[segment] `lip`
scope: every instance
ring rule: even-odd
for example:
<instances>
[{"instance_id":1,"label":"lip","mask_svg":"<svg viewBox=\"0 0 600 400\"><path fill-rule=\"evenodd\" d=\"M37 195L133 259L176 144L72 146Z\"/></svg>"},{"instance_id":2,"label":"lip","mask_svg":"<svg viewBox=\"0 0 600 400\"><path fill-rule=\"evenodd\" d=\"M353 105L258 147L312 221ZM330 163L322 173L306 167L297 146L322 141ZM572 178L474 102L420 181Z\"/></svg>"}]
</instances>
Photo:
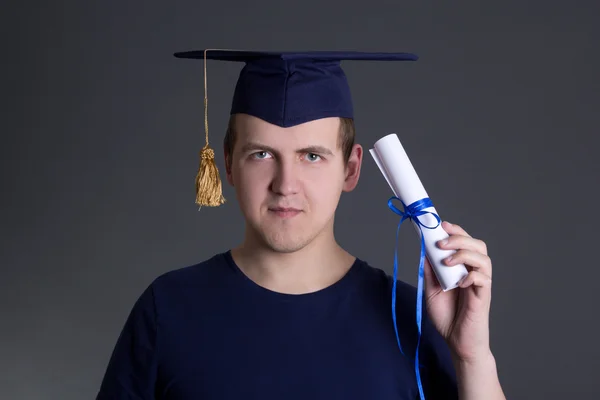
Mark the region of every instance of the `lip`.
<instances>
[{"instance_id":1,"label":"lip","mask_svg":"<svg viewBox=\"0 0 600 400\"><path fill-rule=\"evenodd\" d=\"M273 208L269 208L269 211L277 216L281 218L290 218L295 216L302 212L301 211L301 210L293 208L281 207L277 207Z\"/></svg>"},{"instance_id":2,"label":"lip","mask_svg":"<svg viewBox=\"0 0 600 400\"><path fill-rule=\"evenodd\" d=\"M297 212L301 211L301 210L293 208L281 207L272 207L274 208L269 208L269 210L279 212Z\"/></svg>"}]
</instances>

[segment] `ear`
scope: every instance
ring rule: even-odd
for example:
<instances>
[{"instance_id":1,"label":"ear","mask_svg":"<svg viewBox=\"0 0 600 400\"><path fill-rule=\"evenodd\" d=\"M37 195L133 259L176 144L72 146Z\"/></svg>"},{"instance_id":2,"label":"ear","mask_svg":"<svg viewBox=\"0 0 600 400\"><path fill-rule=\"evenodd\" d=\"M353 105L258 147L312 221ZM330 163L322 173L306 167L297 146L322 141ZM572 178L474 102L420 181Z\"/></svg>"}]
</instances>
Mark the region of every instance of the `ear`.
<instances>
[{"instance_id":1,"label":"ear","mask_svg":"<svg viewBox=\"0 0 600 400\"><path fill-rule=\"evenodd\" d=\"M361 168L363 157L363 149L361 145L355 144L352 149L347 165L345 169L345 179L343 187L343 191L348 192L353 190L357 186L360 175Z\"/></svg>"},{"instance_id":2,"label":"ear","mask_svg":"<svg viewBox=\"0 0 600 400\"><path fill-rule=\"evenodd\" d=\"M231 166L232 164L232 160L225 150L225 146L224 145L223 151L225 163L226 180L232 187L234 186L232 174L232 170Z\"/></svg>"}]
</instances>

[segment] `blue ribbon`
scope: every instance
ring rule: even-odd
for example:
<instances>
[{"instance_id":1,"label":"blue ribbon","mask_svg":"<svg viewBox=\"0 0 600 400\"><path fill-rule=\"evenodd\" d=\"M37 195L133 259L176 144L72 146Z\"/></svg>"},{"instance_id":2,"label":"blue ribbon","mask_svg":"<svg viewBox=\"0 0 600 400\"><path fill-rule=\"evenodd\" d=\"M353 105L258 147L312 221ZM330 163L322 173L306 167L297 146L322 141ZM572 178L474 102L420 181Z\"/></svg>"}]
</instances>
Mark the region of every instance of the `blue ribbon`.
<instances>
[{"instance_id":1,"label":"blue ribbon","mask_svg":"<svg viewBox=\"0 0 600 400\"><path fill-rule=\"evenodd\" d=\"M397 261L398 235L401 224L407 219L413 220L417 225L419 229L421 238L421 248L418 278L418 285L416 307L416 316L418 331L418 340L416 348L414 364L420 396L421 400L425 399L421 381L419 365L419 349L421 337L422 309L423 286L424 274L425 246L422 228L433 229L440 225L441 221L440 217L432 211L422 211L434 205L429 198L424 198L416 201L407 207L402 200L393 195L388 201L388 207L395 213L402 216L397 228L396 237L396 247L394 257L394 270L392 296L392 314L397 341L401 352L404 356L398 333L396 318L396 295L397 273L398 265ZM435 226L431 227L424 225L418 217L428 213L433 215L438 222ZM404 211L400 210L393 205L393 200L398 200L403 204Z\"/></svg>"}]
</instances>

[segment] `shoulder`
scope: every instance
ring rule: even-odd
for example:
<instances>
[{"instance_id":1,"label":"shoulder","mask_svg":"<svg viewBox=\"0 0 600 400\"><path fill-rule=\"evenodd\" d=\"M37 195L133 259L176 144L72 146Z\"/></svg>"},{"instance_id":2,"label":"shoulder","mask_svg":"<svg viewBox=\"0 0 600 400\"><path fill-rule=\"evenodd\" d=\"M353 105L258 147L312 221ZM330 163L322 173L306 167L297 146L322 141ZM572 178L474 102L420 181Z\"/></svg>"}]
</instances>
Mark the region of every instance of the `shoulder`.
<instances>
[{"instance_id":1,"label":"shoulder","mask_svg":"<svg viewBox=\"0 0 600 400\"><path fill-rule=\"evenodd\" d=\"M358 259L364 272L364 278L367 283L377 290L380 291L391 299L392 291L394 288L394 277L387 272L364 259ZM396 302L403 307L413 307L416 303L417 287L402 280L397 279L395 283L396 298Z\"/></svg>"},{"instance_id":2,"label":"shoulder","mask_svg":"<svg viewBox=\"0 0 600 400\"><path fill-rule=\"evenodd\" d=\"M395 304L396 322L400 339L403 349L407 352L409 357L414 357L417 344L419 343L419 361L423 383L426 388L426 393L432 394L434 398L445 398L452 399L456 398L456 377L449 348L445 340L439 333L428 316L426 304L422 304L422 315L421 336L419 340L417 322L417 287L407 282L396 279L395 284L396 297ZM390 321L391 319L392 293L394 289L394 278L386 272L363 261L364 268L367 278L381 294L384 299L384 307L390 307Z\"/></svg>"},{"instance_id":3,"label":"shoulder","mask_svg":"<svg viewBox=\"0 0 600 400\"><path fill-rule=\"evenodd\" d=\"M134 306L134 311L141 311L150 314L154 314L156 318L169 312L185 302L194 302L201 301L203 297L209 296L220 288L226 280L227 275L230 271L225 251L211 256L194 264L172 269L157 276L147 285L138 297Z\"/></svg>"},{"instance_id":4,"label":"shoulder","mask_svg":"<svg viewBox=\"0 0 600 400\"><path fill-rule=\"evenodd\" d=\"M121 398L153 398L161 355L159 339L166 328L179 329L182 325L176 314L184 311L187 305L201 302L207 291L197 289L203 286L208 287L218 279L219 271L225 270L226 260L222 252L193 265L171 270L156 277L140 294L133 305L118 337L107 366L98 394L96 399Z\"/></svg>"},{"instance_id":5,"label":"shoulder","mask_svg":"<svg viewBox=\"0 0 600 400\"><path fill-rule=\"evenodd\" d=\"M394 282L394 277L388 273L381 269L373 266L367 262L363 261L364 268L367 272L368 280L375 284L377 290L382 292L391 308L391 301L395 289L395 299L396 319L406 327L414 327L414 333L417 333L416 319L417 315L417 287L405 281L398 279ZM423 298L422 311L422 335L431 336L437 347L440 343L441 337L431 322L427 313L425 298Z\"/></svg>"},{"instance_id":6,"label":"shoulder","mask_svg":"<svg viewBox=\"0 0 600 400\"><path fill-rule=\"evenodd\" d=\"M376 266L368 261L361 259L360 262L361 275L360 276L363 293L369 298L376 299L376 307L380 308L391 321L391 316L392 299L394 298L395 316L402 335L407 337L412 343L416 338L417 329L416 324L416 311L417 287L405 281L398 279L394 281L394 277L381 268Z\"/></svg>"},{"instance_id":7,"label":"shoulder","mask_svg":"<svg viewBox=\"0 0 600 400\"><path fill-rule=\"evenodd\" d=\"M175 290L192 286L207 284L217 276L223 274L228 265L226 252L221 252L211 256L194 264L172 269L159 275L152 281L151 286L156 290Z\"/></svg>"}]
</instances>

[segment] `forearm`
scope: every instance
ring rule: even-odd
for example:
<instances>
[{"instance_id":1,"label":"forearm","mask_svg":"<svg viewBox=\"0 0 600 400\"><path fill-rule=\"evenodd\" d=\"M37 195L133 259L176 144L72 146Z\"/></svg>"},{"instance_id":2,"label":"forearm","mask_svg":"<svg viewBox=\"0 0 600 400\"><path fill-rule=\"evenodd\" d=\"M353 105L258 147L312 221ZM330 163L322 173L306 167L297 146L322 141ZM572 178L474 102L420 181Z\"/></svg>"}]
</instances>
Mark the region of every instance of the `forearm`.
<instances>
[{"instance_id":1,"label":"forearm","mask_svg":"<svg viewBox=\"0 0 600 400\"><path fill-rule=\"evenodd\" d=\"M495 358L490 351L489 355L481 359L468 362L463 360L454 359L454 364L456 371L458 383L459 399L464 400L507 400L500 385Z\"/></svg>"}]
</instances>

